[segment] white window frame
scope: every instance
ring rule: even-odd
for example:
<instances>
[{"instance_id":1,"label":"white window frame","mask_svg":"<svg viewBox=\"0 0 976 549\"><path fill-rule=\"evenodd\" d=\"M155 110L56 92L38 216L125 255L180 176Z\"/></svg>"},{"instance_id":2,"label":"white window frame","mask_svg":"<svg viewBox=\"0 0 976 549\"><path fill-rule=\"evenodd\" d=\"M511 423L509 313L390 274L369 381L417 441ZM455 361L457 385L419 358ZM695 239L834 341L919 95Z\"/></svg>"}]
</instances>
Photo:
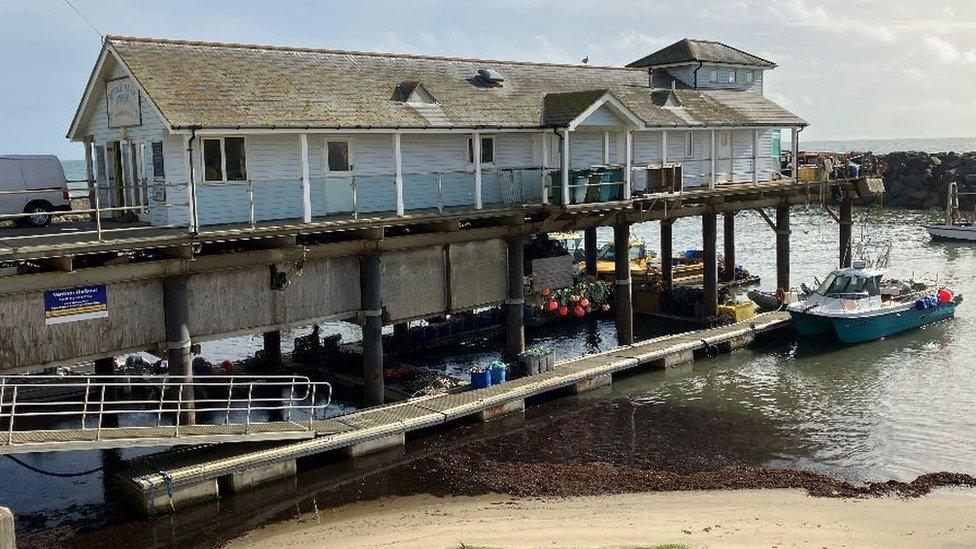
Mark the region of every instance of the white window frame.
<instances>
[{"instance_id":1,"label":"white window frame","mask_svg":"<svg viewBox=\"0 0 976 549\"><path fill-rule=\"evenodd\" d=\"M481 147L480 149L482 158L481 165L484 166L495 166L497 159L496 153L497 153L497 134L485 134L480 136L481 142ZM464 156L467 165L472 166L474 165L473 149L473 139L470 135L466 137L466 142ZM492 160L489 162L484 162L485 140L490 138L492 145Z\"/></svg>"},{"instance_id":2,"label":"white window frame","mask_svg":"<svg viewBox=\"0 0 976 549\"><path fill-rule=\"evenodd\" d=\"M226 159L225 138L239 138L243 140L244 145L245 165L246 177L242 180L232 180L235 181L248 181L251 172L249 164L250 160L250 155L248 149L248 141L246 135L226 135L228 136L210 137L200 137L200 169L203 182L227 182ZM206 141L220 141L221 169L221 179L217 180L211 180L206 178L206 172L205 145Z\"/></svg>"},{"instance_id":3,"label":"white window frame","mask_svg":"<svg viewBox=\"0 0 976 549\"><path fill-rule=\"evenodd\" d=\"M325 173L337 173L342 174L349 173L353 173L355 168L355 156L354 141L349 138L326 138L323 144L323 169ZM348 170L331 170L329 164L329 143L346 143L347 149Z\"/></svg>"},{"instance_id":4,"label":"white window frame","mask_svg":"<svg viewBox=\"0 0 976 549\"><path fill-rule=\"evenodd\" d=\"M694 158L694 141L693 132L687 131L685 134L685 158Z\"/></svg>"},{"instance_id":5,"label":"white window frame","mask_svg":"<svg viewBox=\"0 0 976 549\"><path fill-rule=\"evenodd\" d=\"M719 70L716 68L712 68L711 70L710 68L709 78L709 82L715 84L719 83Z\"/></svg>"}]
</instances>

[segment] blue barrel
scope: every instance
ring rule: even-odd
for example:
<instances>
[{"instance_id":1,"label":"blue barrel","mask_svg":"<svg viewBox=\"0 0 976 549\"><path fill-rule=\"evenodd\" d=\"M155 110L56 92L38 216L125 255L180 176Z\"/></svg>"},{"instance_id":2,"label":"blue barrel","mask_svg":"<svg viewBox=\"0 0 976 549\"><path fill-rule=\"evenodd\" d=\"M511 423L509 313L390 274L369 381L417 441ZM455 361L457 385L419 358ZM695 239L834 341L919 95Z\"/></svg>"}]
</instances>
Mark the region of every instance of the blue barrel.
<instances>
[{"instance_id":1,"label":"blue barrel","mask_svg":"<svg viewBox=\"0 0 976 549\"><path fill-rule=\"evenodd\" d=\"M492 383L492 374L490 369L486 369L482 371L473 371L470 373L471 381L471 385L473 389L482 389L490 387Z\"/></svg>"},{"instance_id":2,"label":"blue barrel","mask_svg":"<svg viewBox=\"0 0 976 549\"><path fill-rule=\"evenodd\" d=\"M489 367L491 375L491 384L496 385L505 382L506 378L506 366L503 362L495 361Z\"/></svg>"}]
</instances>

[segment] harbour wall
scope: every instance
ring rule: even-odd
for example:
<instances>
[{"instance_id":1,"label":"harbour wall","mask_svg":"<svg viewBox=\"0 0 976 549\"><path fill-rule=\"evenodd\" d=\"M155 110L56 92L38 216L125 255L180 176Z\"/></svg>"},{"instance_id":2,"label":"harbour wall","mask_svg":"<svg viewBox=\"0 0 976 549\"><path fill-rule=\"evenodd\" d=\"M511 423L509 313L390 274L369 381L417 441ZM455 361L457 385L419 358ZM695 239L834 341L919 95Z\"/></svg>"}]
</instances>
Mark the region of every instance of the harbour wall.
<instances>
[{"instance_id":1,"label":"harbour wall","mask_svg":"<svg viewBox=\"0 0 976 549\"><path fill-rule=\"evenodd\" d=\"M887 207L941 210L945 208L949 183L954 182L958 183L960 190L976 190L976 152L958 153L953 152L939 153L913 152L909 151L877 155L867 153L853 160L863 165L879 164L882 170L885 187L883 202ZM962 196L959 201L962 208L972 210L975 204L974 197Z\"/></svg>"}]
</instances>

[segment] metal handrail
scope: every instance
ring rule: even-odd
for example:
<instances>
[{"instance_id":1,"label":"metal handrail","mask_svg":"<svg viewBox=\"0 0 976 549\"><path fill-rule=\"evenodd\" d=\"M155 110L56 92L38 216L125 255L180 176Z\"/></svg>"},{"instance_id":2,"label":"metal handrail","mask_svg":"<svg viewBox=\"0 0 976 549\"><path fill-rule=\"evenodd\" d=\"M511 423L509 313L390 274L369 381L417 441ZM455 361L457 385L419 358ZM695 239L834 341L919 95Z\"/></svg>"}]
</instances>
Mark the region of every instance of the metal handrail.
<instances>
[{"instance_id":1,"label":"metal handrail","mask_svg":"<svg viewBox=\"0 0 976 549\"><path fill-rule=\"evenodd\" d=\"M212 415L217 423L198 423L198 425L238 425L248 434L254 424L273 423L270 417L261 418L259 413L279 412L283 422L311 431L317 411L331 405L332 389L330 383L310 381L306 376L216 375L195 377L159 375L131 378L115 375L71 376L12 376L0 378L0 423L7 421L6 444L14 446L17 420L61 422L68 418L80 419L81 432L96 431L95 441L100 439L108 417L127 427L175 427L172 431L157 432L152 436L179 437L181 428L186 426L180 417L184 414ZM81 398L48 402L33 401L23 398L22 390L28 388L74 388L84 393ZM78 431L77 427L40 428L31 431ZM124 388L138 395L121 399L116 393ZM292 416L303 412L308 415L307 422L292 421ZM208 389L217 392L226 389L227 395L206 395ZM166 425L163 420L173 416L173 425ZM93 414L96 421L94 427L88 419ZM246 401L239 397L244 391L247 395ZM145 422L155 415L155 421Z\"/></svg>"}]
</instances>

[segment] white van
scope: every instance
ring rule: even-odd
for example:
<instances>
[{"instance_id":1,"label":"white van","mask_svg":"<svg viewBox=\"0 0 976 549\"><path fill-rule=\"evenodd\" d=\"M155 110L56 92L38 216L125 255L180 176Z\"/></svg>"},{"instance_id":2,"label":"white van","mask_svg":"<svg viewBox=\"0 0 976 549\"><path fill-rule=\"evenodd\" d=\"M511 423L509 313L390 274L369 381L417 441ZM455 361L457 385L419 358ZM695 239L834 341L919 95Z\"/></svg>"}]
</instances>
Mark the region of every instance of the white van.
<instances>
[{"instance_id":1,"label":"white van","mask_svg":"<svg viewBox=\"0 0 976 549\"><path fill-rule=\"evenodd\" d=\"M30 217L17 219L19 225L42 227L49 225L52 217L44 212L63 211L71 210L65 174L59 159L53 155L0 155L0 214L33 213ZM25 191L32 191L28 193L19 192L13 193L9 191Z\"/></svg>"}]
</instances>

